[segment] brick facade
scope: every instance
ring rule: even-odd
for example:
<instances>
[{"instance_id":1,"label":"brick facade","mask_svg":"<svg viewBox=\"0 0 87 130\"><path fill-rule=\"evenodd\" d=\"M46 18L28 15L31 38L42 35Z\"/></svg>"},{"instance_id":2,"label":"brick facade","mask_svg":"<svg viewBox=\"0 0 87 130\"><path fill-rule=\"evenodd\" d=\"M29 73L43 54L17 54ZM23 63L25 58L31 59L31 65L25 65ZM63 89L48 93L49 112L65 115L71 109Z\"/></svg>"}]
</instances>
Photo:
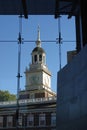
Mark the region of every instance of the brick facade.
<instances>
[{"instance_id":1,"label":"brick facade","mask_svg":"<svg viewBox=\"0 0 87 130\"><path fill-rule=\"evenodd\" d=\"M32 103L32 106L31 103L28 103L27 105L24 103L22 103L19 107L19 114L18 118L19 122L18 130L25 130L23 129L27 130L29 129L30 130L38 130L36 129L43 130L41 129L46 130L55 130L56 128L56 123L52 124L52 113L56 114L56 98L55 100L45 101ZM16 125L17 127L16 122L17 122L16 109L16 104L14 105L9 103L8 105L0 105L0 117L3 117L3 120L1 125L1 120L2 118L0 118L0 129L3 130L16 130ZM10 121L8 125L7 126L8 118L9 117L13 117L8 121ZM42 116L40 119L41 114ZM54 122L56 122L55 119ZM44 114L44 119L43 117ZM27 122L30 121L29 123ZM33 115L33 119L32 117Z\"/></svg>"}]
</instances>

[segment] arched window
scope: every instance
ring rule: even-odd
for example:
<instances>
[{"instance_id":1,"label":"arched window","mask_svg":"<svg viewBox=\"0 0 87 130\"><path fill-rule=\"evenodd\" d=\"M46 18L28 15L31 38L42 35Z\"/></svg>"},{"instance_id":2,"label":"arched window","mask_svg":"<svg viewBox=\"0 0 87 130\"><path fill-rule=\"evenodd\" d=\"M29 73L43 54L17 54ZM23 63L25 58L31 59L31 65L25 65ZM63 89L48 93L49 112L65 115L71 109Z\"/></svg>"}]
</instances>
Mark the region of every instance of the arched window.
<instances>
[{"instance_id":1,"label":"arched window","mask_svg":"<svg viewBox=\"0 0 87 130\"><path fill-rule=\"evenodd\" d=\"M45 62L45 54L43 57L43 62L45 65L46 60Z\"/></svg>"},{"instance_id":2,"label":"arched window","mask_svg":"<svg viewBox=\"0 0 87 130\"><path fill-rule=\"evenodd\" d=\"M35 64L37 61L37 55L35 55L34 58Z\"/></svg>"},{"instance_id":3,"label":"arched window","mask_svg":"<svg viewBox=\"0 0 87 130\"><path fill-rule=\"evenodd\" d=\"M39 57L39 61L42 61L42 55L40 53Z\"/></svg>"}]
</instances>

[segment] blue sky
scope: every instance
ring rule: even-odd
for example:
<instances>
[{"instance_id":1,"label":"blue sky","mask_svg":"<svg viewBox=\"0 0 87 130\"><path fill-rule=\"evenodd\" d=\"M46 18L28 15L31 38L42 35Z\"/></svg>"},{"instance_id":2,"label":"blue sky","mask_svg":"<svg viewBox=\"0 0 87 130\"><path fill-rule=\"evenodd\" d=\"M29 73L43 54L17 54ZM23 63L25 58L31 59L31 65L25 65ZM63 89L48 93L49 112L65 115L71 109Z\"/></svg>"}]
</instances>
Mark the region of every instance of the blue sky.
<instances>
[{"instance_id":1,"label":"blue sky","mask_svg":"<svg viewBox=\"0 0 87 130\"><path fill-rule=\"evenodd\" d=\"M4 40L7 41L17 40L19 31L19 16L11 16L5 15L7 16L0 16L0 87L1 90L7 90L11 92L12 93L16 94L17 90L17 75L18 69L17 71L18 63L18 43L16 42L1 42L2 41ZM51 40L55 42L51 43L47 42L42 42L42 46L44 49L47 55L46 60L47 65L52 74L51 82L52 86L52 90L56 91L57 87L57 73L59 70L59 48L57 43L56 45L56 37L57 39L58 37L58 19L54 19L54 16L52 15L48 16L41 15L43 16L37 15L30 15L28 19L22 19L22 36L24 39L24 41L29 40L27 41L32 40L36 41L37 37L37 31L38 23L40 27L41 39L43 41ZM63 42L61 46L61 62L62 68L66 65L67 61L67 51L74 50L76 47L75 42L71 42L71 41L75 41L75 24L74 17L70 18L72 19L67 19L67 16L62 16L61 19L61 33L63 40L63 41L67 41L69 42ZM36 45L34 42L24 42L24 44L22 44L21 49L22 54L21 57L21 73L22 77L20 81L21 83L20 87L21 89L25 89L25 77L24 72L27 65L28 67L30 62L31 64L31 53L33 49Z\"/></svg>"}]
</instances>

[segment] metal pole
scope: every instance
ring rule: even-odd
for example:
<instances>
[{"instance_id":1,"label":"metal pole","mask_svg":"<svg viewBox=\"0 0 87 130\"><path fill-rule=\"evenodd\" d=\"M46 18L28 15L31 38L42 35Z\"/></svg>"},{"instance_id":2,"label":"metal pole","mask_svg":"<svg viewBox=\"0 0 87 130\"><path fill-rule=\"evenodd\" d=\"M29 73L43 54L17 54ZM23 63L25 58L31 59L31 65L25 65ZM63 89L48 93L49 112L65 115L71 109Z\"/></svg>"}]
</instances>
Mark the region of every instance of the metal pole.
<instances>
[{"instance_id":1,"label":"metal pole","mask_svg":"<svg viewBox=\"0 0 87 130\"><path fill-rule=\"evenodd\" d=\"M24 114L24 130L25 130L25 118L26 114Z\"/></svg>"},{"instance_id":2,"label":"metal pole","mask_svg":"<svg viewBox=\"0 0 87 130\"><path fill-rule=\"evenodd\" d=\"M59 45L59 67L61 71L61 45L62 41L61 34L60 21L60 15L58 18L58 29L59 37L57 39L58 41L57 42Z\"/></svg>"},{"instance_id":3,"label":"metal pole","mask_svg":"<svg viewBox=\"0 0 87 130\"><path fill-rule=\"evenodd\" d=\"M60 22L60 18L59 16L58 21L59 33L59 57L60 69L61 71L61 45L62 41L61 43L62 38L61 37L61 33Z\"/></svg>"},{"instance_id":4,"label":"metal pole","mask_svg":"<svg viewBox=\"0 0 87 130\"><path fill-rule=\"evenodd\" d=\"M21 56L21 45L22 41L21 34L22 30L21 26L22 22L21 24L22 21L19 21L19 31L18 44L18 68L17 81L17 103L16 116L16 130L18 130L18 126L19 124L18 120L19 114L19 98L20 84L20 79L22 76L20 74L20 70ZM22 18L21 15L20 18Z\"/></svg>"}]
</instances>

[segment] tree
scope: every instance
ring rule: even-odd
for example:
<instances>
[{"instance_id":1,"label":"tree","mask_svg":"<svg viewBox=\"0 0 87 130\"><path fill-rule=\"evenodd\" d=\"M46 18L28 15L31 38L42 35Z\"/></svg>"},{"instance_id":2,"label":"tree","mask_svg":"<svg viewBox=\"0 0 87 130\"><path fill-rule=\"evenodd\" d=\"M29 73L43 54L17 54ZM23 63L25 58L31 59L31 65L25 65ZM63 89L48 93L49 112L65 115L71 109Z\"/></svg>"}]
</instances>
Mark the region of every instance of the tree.
<instances>
[{"instance_id":1,"label":"tree","mask_svg":"<svg viewBox=\"0 0 87 130\"><path fill-rule=\"evenodd\" d=\"M14 94L10 94L10 92L8 91L4 91L0 90L0 101L15 101L16 99L16 95Z\"/></svg>"}]
</instances>

